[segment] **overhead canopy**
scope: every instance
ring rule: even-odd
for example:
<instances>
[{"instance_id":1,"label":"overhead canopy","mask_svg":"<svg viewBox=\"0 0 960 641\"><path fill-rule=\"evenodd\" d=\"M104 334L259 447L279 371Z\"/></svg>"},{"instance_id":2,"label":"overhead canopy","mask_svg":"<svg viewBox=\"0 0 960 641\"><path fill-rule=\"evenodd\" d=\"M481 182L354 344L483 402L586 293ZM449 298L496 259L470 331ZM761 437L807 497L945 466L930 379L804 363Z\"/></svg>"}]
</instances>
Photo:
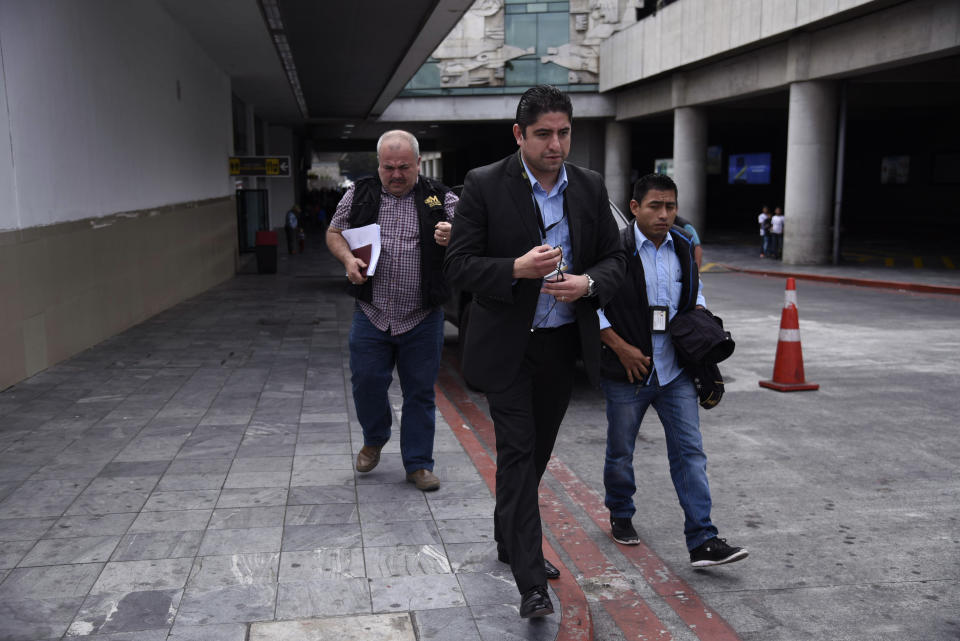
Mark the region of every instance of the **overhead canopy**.
<instances>
[{"instance_id":1,"label":"overhead canopy","mask_svg":"<svg viewBox=\"0 0 960 641\"><path fill-rule=\"evenodd\" d=\"M468 9L473 0L404 0L397 2L367 0L160 0L173 19L185 28L216 63L230 75L235 95L255 107L258 116L272 123L295 126L362 121L380 114ZM295 70L292 83L284 61L287 49Z\"/></svg>"}]
</instances>

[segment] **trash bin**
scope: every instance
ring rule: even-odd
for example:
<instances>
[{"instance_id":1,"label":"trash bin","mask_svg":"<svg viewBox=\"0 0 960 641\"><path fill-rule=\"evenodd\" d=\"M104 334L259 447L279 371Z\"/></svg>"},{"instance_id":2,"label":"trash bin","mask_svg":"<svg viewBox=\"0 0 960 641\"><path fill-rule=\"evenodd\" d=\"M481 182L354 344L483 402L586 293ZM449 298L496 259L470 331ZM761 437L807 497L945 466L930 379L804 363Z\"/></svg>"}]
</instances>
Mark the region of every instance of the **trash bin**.
<instances>
[{"instance_id":1,"label":"trash bin","mask_svg":"<svg viewBox=\"0 0 960 641\"><path fill-rule=\"evenodd\" d=\"M257 231L256 236L255 247L257 263L258 273L264 274L269 273L276 273L277 269L277 259L278 246L277 232L273 231Z\"/></svg>"}]
</instances>

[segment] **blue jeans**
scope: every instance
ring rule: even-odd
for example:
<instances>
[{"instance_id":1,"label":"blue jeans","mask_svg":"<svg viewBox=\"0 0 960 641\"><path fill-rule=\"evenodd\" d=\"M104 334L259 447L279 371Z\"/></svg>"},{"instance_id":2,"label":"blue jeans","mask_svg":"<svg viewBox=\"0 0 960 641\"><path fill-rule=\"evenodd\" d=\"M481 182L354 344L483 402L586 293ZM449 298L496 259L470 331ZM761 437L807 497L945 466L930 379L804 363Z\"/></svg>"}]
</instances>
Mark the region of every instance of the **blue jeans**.
<instances>
[{"instance_id":1,"label":"blue jeans","mask_svg":"<svg viewBox=\"0 0 960 641\"><path fill-rule=\"evenodd\" d=\"M694 384L686 372L682 372L666 386L660 386L655 374L648 387L604 378L601 383L606 399L608 426L606 456L604 470L605 504L613 517L632 517L636 510L632 499L636 489L633 463L634 449L641 422L648 407L652 404L664 427L671 478L685 516L684 531L688 550L692 550L709 539L717 536L717 530L711 522L711 499L706 470L707 464L699 427L698 399Z\"/></svg>"},{"instance_id":2,"label":"blue jeans","mask_svg":"<svg viewBox=\"0 0 960 641\"><path fill-rule=\"evenodd\" d=\"M358 306L355 310L349 340L352 389L358 418L362 428L365 446L382 447L391 437L392 413L388 393L394 367L397 368L403 396L400 431L401 459L408 474L420 469L432 470L434 465L433 454L435 427L435 402L434 385L437 378L443 342L443 312L438 308L412 330L396 336L376 328Z\"/></svg>"}]
</instances>

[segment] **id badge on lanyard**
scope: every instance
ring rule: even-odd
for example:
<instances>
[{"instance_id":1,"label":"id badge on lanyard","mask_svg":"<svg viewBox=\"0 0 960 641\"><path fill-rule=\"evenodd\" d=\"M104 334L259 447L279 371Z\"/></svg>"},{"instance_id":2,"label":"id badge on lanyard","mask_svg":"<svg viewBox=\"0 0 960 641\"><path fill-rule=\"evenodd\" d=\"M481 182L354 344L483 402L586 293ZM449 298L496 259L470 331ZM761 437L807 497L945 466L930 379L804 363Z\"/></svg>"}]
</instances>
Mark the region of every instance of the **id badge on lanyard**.
<instances>
[{"instance_id":1,"label":"id badge on lanyard","mask_svg":"<svg viewBox=\"0 0 960 641\"><path fill-rule=\"evenodd\" d=\"M669 324L669 308L665 306L650 306L650 326L652 334L663 334L667 333Z\"/></svg>"}]
</instances>

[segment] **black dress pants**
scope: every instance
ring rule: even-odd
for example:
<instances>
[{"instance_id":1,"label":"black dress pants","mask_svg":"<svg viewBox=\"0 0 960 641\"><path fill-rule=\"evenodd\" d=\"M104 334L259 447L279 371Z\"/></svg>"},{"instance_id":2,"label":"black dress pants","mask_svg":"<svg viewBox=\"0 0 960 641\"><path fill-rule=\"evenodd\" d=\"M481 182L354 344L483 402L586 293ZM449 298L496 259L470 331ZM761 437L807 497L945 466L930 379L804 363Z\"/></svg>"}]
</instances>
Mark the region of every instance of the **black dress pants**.
<instances>
[{"instance_id":1,"label":"black dress pants","mask_svg":"<svg viewBox=\"0 0 960 641\"><path fill-rule=\"evenodd\" d=\"M507 552L517 586L521 594L536 586L546 585L542 547L542 531L538 500L539 484L551 455L559 428L569 403L579 345L579 336L576 324L572 323L555 329L537 330L531 335L518 376L503 392L487 392L487 398L495 429L497 453L495 527L495 540Z\"/></svg>"}]
</instances>

